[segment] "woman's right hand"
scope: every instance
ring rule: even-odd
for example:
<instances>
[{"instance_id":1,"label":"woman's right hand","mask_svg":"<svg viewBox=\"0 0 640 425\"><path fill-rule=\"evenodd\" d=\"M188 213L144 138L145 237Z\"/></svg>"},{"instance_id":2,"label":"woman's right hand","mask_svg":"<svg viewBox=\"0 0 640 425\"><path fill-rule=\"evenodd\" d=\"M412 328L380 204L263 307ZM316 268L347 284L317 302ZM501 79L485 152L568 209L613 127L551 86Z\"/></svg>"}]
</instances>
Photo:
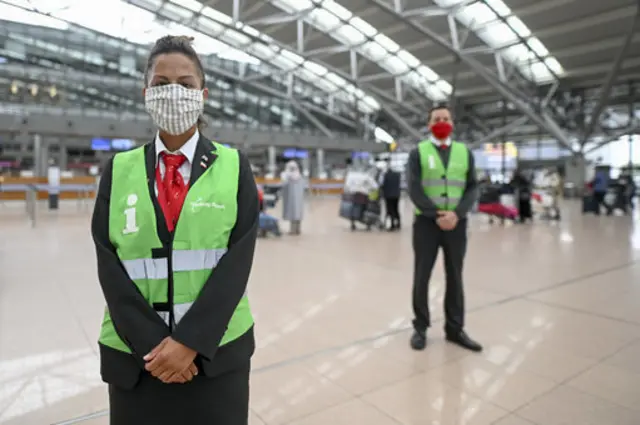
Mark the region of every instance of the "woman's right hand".
<instances>
[{"instance_id":1,"label":"woman's right hand","mask_svg":"<svg viewBox=\"0 0 640 425\"><path fill-rule=\"evenodd\" d=\"M165 383L174 383L183 384L189 382L198 374L198 370L194 363L191 363L188 369L181 373L175 374L167 381L162 381Z\"/></svg>"}]
</instances>

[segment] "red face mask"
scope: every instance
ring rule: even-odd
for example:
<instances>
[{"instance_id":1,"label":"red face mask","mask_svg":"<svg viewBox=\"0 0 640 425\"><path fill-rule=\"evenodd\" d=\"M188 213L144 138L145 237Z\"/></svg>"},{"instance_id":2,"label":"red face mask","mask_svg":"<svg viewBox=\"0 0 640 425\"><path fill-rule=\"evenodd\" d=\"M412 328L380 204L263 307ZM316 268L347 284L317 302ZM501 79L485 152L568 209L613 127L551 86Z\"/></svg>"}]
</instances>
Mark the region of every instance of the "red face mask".
<instances>
[{"instance_id":1,"label":"red face mask","mask_svg":"<svg viewBox=\"0 0 640 425\"><path fill-rule=\"evenodd\" d=\"M432 125L430 129L432 134L436 139L443 140L448 138L451 134L453 130L453 125L449 122L440 121Z\"/></svg>"}]
</instances>

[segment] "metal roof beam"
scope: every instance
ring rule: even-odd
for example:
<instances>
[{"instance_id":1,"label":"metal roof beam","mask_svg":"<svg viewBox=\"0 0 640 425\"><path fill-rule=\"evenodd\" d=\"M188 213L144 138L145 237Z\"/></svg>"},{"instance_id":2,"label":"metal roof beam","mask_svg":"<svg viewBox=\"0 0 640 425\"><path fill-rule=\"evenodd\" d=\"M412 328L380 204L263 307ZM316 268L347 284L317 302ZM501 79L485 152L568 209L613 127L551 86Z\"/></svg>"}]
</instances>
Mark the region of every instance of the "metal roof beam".
<instances>
[{"instance_id":1,"label":"metal roof beam","mask_svg":"<svg viewBox=\"0 0 640 425\"><path fill-rule=\"evenodd\" d=\"M640 25L640 0L638 0L634 19L626 37L618 52L611 68L603 83L599 99L594 109L589 122L582 138L581 145L584 146L598 125L600 117L608 103L614 83L615 83L623 64L632 41Z\"/></svg>"},{"instance_id":2,"label":"metal roof beam","mask_svg":"<svg viewBox=\"0 0 640 425\"><path fill-rule=\"evenodd\" d=\"M292 106L305 116L312 124L330 139L334 138L334 134L316 117L309 111L308 112L307 108L294 98L290 98L290 103L291 101Z\"/></svg>"},{"instance_id":3,"label":"metal roof beam","mask_svg":"<svg viewBox=\"0 0 640 425\"><path fill-rule=\"evenodd\" d=\"M446 16L456 11L460 8L465 7L469 5L478 1L479 0L465 0L460 3L450 8L445 8L438 6L427 6L408 10L404 10L396 4L395 10L399 13L406 18L424 18L433 17Z\"/></svg>"},{"instance_id":4,"label":"metal roof beam","mask_svg":"<svg viewBox=\"0 0 640 425\"><path fill-rule=\"evenodd\" d=\"M382 109L409 135L413 137L418 141L424 138L424 134L412 126L396 111L385 103L381 103Z\"/></svg>"},{"instance_id":5,"label":"metal roof beam","mask_svg":"<svg viewBox=\"0 0 640 425\"><path fill-rule=\"evenodd\" d=\"M520 126L525 124L530 119L527 117L521 117L500 128L495 130L489 134L479 140L472 142L474 143L469 144L469 148L474 149L480 147L486 143L493 142L495 138L506 134L510 132L514 129Z\"/></svg>"},{"instance_id":6,"label":"metal roof beam","mask_svg":"<svg viewBox=\"0 0 640 425\"><path fill-rule=\"evenodd\" d=\"M640 122L626 129L620 130L613 134L608 137L607 138L591 148L585 151L584 154L590 153L600 148L617 140L626 135L635 133L640 131Z\"/></svg>"},{"instance_id":7,"label":"metal roof beam","mask_svg":"<svg viewBox=\"0 0 640 425\"><path fill-rule=\"evenodd\" d=\"M306 60L321 65L342 78L347 82L369 92L376 95L371 97L384 97L387 101L414 113L416 113L415 109L408 108L402 103L397 101L394 96L379 89L374 86L367 84L362 84L362 82L352 76L349 72L345 72L329 64L313 58L309 56L308 52L301 52L297 51L296 53ZM134 0L124 0L143 9L155 14L164 19L167 19L174 22L178 22L175 18L161 9L155 9L145 5L139 4ZM288 51L292 50L291 47L274 39L270 39L269 44ZM243 34L253 40L253 42L263 43L265 41L248 33ZM196 26L194 30L210 36L215 36L204 31ZM381 106L385 101L380 101L380 99L376 99ZM230 28L236 29L228 25L219 22L219 24L224 25ZM418 113L424 113L422 110ZM308 12L302 14L306 15Z\"/></svg>"},{"instance_id":8,"label":"metal roof beam","mask_svg":"<svg viewBox=\"0 0 640 425\"><path fill-rule=\"evenodd\" d=\"M314 49L307 50L303 53L308 57L315 57L330 56L336 54L345 53L350 51L352 47L345 45L341 45L337 46L332 46Z\"/></svg>"},{"instance_id":9,"label":"metal roof beam","mask_svg":"<svg viewBox=\"0 0 640 425\"><path fill-rule=\"evenodd\" d=\"M21 78L29 77L36 80L55 82L72 75L72 80L78 82L86 81L92 84L103 85L106 83L118 87L126 87L130 90L142 89L141 83L134 78L129 76L113 76L93 74L75 70L53 70L39 69L35 67L25 68L21 66L13 66L9 64L1 68L17 78ZM203 57L202 60L206 70L212 73L232 80L274 97L286 100L290 100L289 96L284 92L263 84L250 78L243 78L235 73L217 66L214 61L207 57ZM326 111L322 114L352 128L358 127L355 123L341 116ZM219 92L221 98L224 96L225 91L221 90L211 89L212 94ZM298 101L299 106L306 107L309 103ZM64 38L61 37L54 40L59 43L64 43ZM319 108L316 106L312 109L317 113ZM280 70L276 71L272 75L280 72ZM5 30L0 30L1 35ZM229 94L233 93L229 90Z\"/></svg>"},{"instance_id":10,"label":"metal roof beam","mask_svg":"<svg viewBox=\"0 0 640 425\"><path fill-rule=\"evenodd\" d=\"M0 25L0 35L6 37L16 34L55 44L63 48L75 48L68 42L72 40L82 46L89 51L104 52L126 53L136 55L142 60L147 60L143 53L145 47L120 39L116 40L123 45L131 48L126 52L107 43L113 38L89 28L79 27L84 34L88 33L96 37L94 49L87 45L88 39L86 35L76 33L73 29L69 31L64 31L9 22ZM206 70L212 73L232 80L278 98L288 99L287 94L276 89L252 80L252 77L245 78L217 65L216 58L205 56L201 58ZM327 111L324 115L344 124L346 118L331 113ZM269 74L269 78L279 74L281 70L274 67L273 72ZM349 127L356 128L356 123L350 122ZM100 76L93 76L100 79L109 78ZM331 95L326 92L322 94L327 97ZM303 105L307 105L307 102L299 102ZM310 85L305 82L305 87ZM26 45L35 48L36 46Z\"/></svg>"},{"instance_id":11,"label":"metal roof beam","mask_svg":"<svg viewBox=\"0 0 640 425\"><path fill-rule=\"evenodd\" d=\"M450 44L446 38L438 34L430 28L417 23L399 13L382 0L367 0L371 3L400 20L404 22L415 30L421 33L439 45L452 53L484 79L499 93L506 99L511 102L520 110L534 122L547 131L561 144L571 150L571 141L567 135L542 107L540 111L537 111L526 101L517 96L509 85L504 83L497 78L492 71L488 69L474 58L463 53Z\"/></svg>"}]
</instances>

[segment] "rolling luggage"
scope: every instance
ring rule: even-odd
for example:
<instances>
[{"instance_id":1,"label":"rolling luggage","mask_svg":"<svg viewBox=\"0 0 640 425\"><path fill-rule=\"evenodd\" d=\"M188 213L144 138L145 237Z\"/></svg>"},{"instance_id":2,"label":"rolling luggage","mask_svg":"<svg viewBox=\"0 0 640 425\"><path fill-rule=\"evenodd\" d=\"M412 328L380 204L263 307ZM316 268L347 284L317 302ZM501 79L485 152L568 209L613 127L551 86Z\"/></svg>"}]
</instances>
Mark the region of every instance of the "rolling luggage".
<instances>
[{"instance_id":1,"label":"rolling luggage","mask_svg":"<svg viewBox=\"0 0 640 425\"><path fill-rule=\"evenodd\" d=\"M278 220L274 217L268 214L261 212L259 216L259 234L261 237L265 237L270 233L276 236L281 236Z\"/></svg>"},{"instance_id":2,"label":"rolling luggage","mask_svg":"<svg viewBox=\"0 0 640 425\"><path fill-rule=\"evenodd\" d=\"M350 220L354 212L354 208L353 195L351 194L344 193L341 197L340 205L339 210L339 217Z\"/></svg>"},{"instance_id":3,"label":"rolling luggage","mask_svg":"<svg viewBox=\"0 0 640 425\"><path fill-rule=\"evenodd\" d=\"M514 207L506 205L499 203L489 203L485 204L478 204L478 212L486 214L493 217L504 219L515 220L518 215L518 210Z\"/></svg>"},{"instance_id":4,"label":"rolling luggage","mask_svg":"<svg viewBox=\"0 0 640 425\"><path fill-rule=\"evenodd\" d=\"M595 214L597 213L600 206L599 205L597 201L593 195L587 195L582 198L582 213L584 214L591 213Z\"/></svg>"}]
</instances>

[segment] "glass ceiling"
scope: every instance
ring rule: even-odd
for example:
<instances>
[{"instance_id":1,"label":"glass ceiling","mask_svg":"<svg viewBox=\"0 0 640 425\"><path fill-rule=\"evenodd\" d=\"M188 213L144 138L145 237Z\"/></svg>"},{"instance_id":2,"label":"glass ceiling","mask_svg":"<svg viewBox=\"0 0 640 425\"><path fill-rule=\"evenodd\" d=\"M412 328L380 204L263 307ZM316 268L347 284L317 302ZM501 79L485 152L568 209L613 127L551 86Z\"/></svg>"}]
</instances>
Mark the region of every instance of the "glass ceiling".
<instances>
[{"instance_id":1,"label":"glass ceiling","mask_svg":"<svg viewBox=\"0 0 640 425\"><path fill-rule=\"evenodd\" d=\"M193 21L191 28L177 23L158 22L155 14L122 0L101 0L104 13L96 14L94 3L86 0L4 0L5 2L42 13L69 22L73 22L91 29L138 44L150 44L167 33L190 35L195 38L194 47L203 55L214 54L221 57L256 64L265 61L284 70L292 70L301 79L349 103L354 103L354 99L358 99L363 112L370 113L379 109L379 104L371 97L342 78L317 64L305 61L302 57L292 52L275 48L269 44L270 38L251 27L238 23L234 24L232 18L194 0L177 0L168 2L163 6L163 11L176 16L177 20L189 21L198 11L203 15ZM31 13L0 3L1 16L5 19L31 24L47 26L64 29L68 26L63 22L40 15L36 17ZM134 2L145 8L156 9L162 6L163 0L143 0ZM233 25L237 30L228 27Z\"/></svg>"},{"instance_id":2,"label":"glass ceiling","mask_svg":"<svg viewBox=\"0 0 640 425\"><path fill-rule=\"evenodd\" d=\"M514 64L525 77L537 84L542 84L556 81L558 77L562 77L565 71L557 59L553 57L543 44L511 10L502 0L483 0L458 8L454 13L455 18L463 24L474 31L477 36L489 46L496 49L500 49L500 54L508 61ZM436 4L443 8L453 8L465 2L465 0L433 0Z\"/></svg>"},{"instance_id":3,"label":"glass ceiling","mask_svg":"<svg viewBox=\"0 0 640 425\"><path fill-rule=\"evenodd\" d=\"M160 0L101 0L102 13L95 13L95 4L86 0L1 0L0 5L0 16L4 19L17 22L66 30L71 22L105 34L137 44L148 45L167 33L194 36L194 46L199 53L258 65L263 61L295 75L302 80L347 103L354 104L364 113L373 113L381 108L375 99L324 66L306 60L296 53L273 45L272 38L251 27L240 22L234 22L232 18L195 0L171 0L167 2ZM188 27L175 22L161 22L151 10L161 12L181 21L190 23ZM380 141L391 137L381 128L375 133L384 135Z\"/></svg>"},{"instance_id":4,"label":"glass ceiling","mask_svg":"<svg viewBox=\"0 0 640 425\"><path fill-rule=\"evenodd\" d=\"M351 47L360 54L425 95L432 100L441 101L447 99L452 92L451 85L409 52L401 48L398 44L375 28L367 22L333 0L271 0L272 4L291 14L297 14L307 10L314 9L302 17L306 22L343 44Z\"/></svg>"}]
</instances>

